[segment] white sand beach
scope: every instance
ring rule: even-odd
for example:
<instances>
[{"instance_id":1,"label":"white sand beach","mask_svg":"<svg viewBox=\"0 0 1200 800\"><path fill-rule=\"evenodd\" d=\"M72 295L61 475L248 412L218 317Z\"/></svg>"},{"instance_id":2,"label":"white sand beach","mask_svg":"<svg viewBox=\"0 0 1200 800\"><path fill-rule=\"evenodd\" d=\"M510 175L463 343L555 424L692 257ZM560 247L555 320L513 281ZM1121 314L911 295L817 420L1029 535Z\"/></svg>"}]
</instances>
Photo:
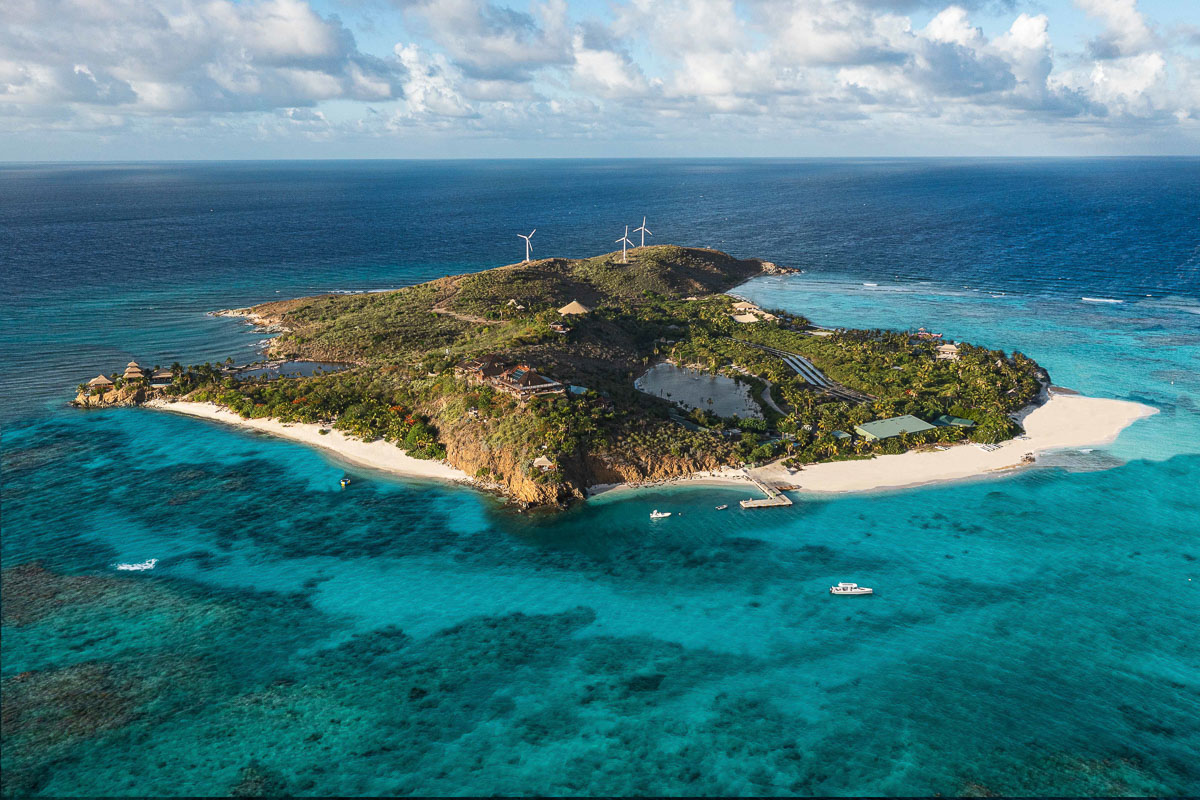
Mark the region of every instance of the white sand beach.
<instances>
[{"instance_id":1,"label":"white sand beach","mask_svg":"<svg viewBox=\"0 0 1200 800\"><path fill-rule=\"evenodd\" d=\"M1052 392L1046 402L1029 412L1022 422L1027 432L1024 437L1002 443L999 448L989 452L971 444L859 460L820 463L792 472L777 462L751 470L726 470L667 481L657 485L711 484L743 486L760 496L749 481L750 477L771 485L796 485L801 492L826 493L858 492L900 488L993 475L1008 474L1024 465L1022 459L1027 454L1037 455L1047 451L1105 445L1114 441L1120 432L1137 420L1157 413L1157 409L1139 403ZM591 495L610 490L639 487L605 486L592 488Z\"/></svg>"},{"instance_id":2,"label":"white sand beach","mask_svg":"<svg viewBox=\"0 0 1200 800\"><path fill-rule=\"evenodd\" d=\"M410 457L394 444L381 440L366 442L350 437L335 429L330 429L328 434L319 433L323 426L306 423L283 423L274 419L244 419L228 409L209 403L155 400L145 404L146 407L164 410L252 429L327 450L347 461L406 477L475 483L468 475L444 462Z\"/></svg>"},{"instance_id":3,"label":"white sand beach","mask_svg":"<svg viewBox=\"0 0 1200 800\"><path fill-rule=\"evenodd\" d=\"M660 482L652 486L712 484L744 486L757 496L750 477L771 485L796 485L801 492L826 493L856 492L892 489L992 475L1005 475L1023 466L1023 457L1054 450L1106 445L1116 439L1120 432L1137 420L1157 413L1157 409L1139 403L1052 392L1046 402L1028 413L1023 422L1027 434L988 452L971 444L858 460L815 464L793 472L777 462L751 470L729 468ZM301 423L286 424L274 419L243 419L230 410L208 403L155 400L146 406L248 428L328 450L348 461L408 477L475 483L468 475L444 462L411 458L393 444L384 441L362 442L335 430L320 435L321 425ZM644 487L617 484L590 487L589 497L613 490L632 490Z\"/></svg>"}]
</instances>

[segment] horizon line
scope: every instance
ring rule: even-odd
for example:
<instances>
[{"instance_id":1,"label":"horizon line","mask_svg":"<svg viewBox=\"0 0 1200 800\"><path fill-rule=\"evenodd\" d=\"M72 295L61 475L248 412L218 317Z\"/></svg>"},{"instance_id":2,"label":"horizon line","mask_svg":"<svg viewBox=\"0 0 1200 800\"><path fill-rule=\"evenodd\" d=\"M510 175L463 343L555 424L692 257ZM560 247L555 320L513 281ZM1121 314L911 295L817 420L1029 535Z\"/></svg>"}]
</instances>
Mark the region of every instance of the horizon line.
<instances>
[{"instance_id":1,"label":"horizon line","mask_svg":"<svg viewBox=\"0 0 1200 800\"><path fill-rule=\"evenodd\" d=\"M1065 161L1200 159L1200 153L1168 153L1164 154L1072 155L883 155L811 156L516 156L490 157L467 156L445 157L423 156L373 157L340 156L336 157L257 157L130 159L58 159L0 160L0 166L141 164L266 163L407 162L537 162L606 161L610 162L685 161L966 161L1020 161L1024 160Z\"/></svg>"}]
</instances>

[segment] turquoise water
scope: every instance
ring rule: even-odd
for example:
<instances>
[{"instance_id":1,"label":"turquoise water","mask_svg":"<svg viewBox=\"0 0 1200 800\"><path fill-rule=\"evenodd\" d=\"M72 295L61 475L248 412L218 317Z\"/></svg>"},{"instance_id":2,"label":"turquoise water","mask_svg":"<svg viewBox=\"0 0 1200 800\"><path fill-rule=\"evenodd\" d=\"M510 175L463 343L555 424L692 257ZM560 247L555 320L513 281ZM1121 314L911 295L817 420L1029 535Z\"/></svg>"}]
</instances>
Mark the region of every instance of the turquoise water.
<instances>
[{"instance_id":1,"label":"turquoise water","mask_svg":"<svg viewBox=\"0 0 1200 800\"><path fill-rule=\"evenodd\" d=\"M699 487L612 493L560 516L512 514L490 497L453 487L403 481L342 463L296 444L144 409L72 412L47 395L6 424L3 437L4 789L7 795L196 795L248 791L317 794L1094 794L1200 794L1200 491L1200 301L1183 287L1115 304L1084 303L1098 287L1049 293L1000 274L991 284L811 269L803 275L755 280L738 293L830 325L926 326L957 338L1024 351L1048 367L1055 382L1089 394L1135 400L1159 409L1106 448L1063 452L1016 476L890 493L805 500L788 509L741 511L742 490ZM237 321L209 319L195 309L178 313L180 333L157 340L163 348L241 352L253 339ZM872 598L831 598L826 587L842 579L877 587ZM160 558L153 573L117 573L112 563ZM669 520L649 522L654 507L676 512ZM37 342L32 327L7 332Z\"/></svg>"}]
</instances>

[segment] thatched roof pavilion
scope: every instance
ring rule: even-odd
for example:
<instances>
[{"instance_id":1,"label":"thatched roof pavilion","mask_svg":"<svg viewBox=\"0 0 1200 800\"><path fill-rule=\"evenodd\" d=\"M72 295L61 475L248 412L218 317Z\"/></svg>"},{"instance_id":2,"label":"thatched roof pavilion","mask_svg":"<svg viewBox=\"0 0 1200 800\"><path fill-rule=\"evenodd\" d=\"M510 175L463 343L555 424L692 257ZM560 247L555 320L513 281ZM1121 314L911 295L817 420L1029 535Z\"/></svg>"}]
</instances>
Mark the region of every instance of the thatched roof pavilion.
<instances>
[{"instance_id":1,"label":"thatched roof pavilion","mask_svg":"<svg viewBox=\"0 0 1200 800\"><path fill-rule=\"evenodd\" d=\"M105 375L101 374L90 380L87 385L91 387L111 387L114 385L113 381L108 378Z\"/></svg>"},{"instance_id":2,"label":"thatched roof pavilion","mask_svg":"<svg viewBox=\"0 0 1200 800\"><path fill-rule=\"evenodd\" d=\"M589 313L591 309L585 306L576 300L572 300L572 301L557 311L563 316L574 315L580 315Z\"/></svg>"},{"instance_id":3,"label":"thatched roof pavilion","mask_svg":"<svg viewBox=\"0 0 1200 800\"><path fill-rule=\"evenodd\" d=\"M146 377L144 372L136 361L130 361L124 372L123 377L126 379L140 379Z\"/></svg>"}]
</instances>

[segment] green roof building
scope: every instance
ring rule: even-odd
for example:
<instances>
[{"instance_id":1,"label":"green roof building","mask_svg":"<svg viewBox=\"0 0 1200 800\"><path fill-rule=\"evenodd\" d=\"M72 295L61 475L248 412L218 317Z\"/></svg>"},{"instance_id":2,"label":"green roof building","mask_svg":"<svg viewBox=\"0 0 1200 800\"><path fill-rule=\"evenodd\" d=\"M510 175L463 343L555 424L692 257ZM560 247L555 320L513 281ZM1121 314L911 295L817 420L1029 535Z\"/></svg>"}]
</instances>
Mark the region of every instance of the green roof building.
<instances>
[{"instance_id":1,"label":"green roof building","mask_svg":"<svg viewBox=\"0 0 1200 800\"><path fill-rule=\"evenodd\" d=\"M905 415L897 417L869 422L855 427L856 432L865 438L872 441L890 438L904 434L913 434L935 429L935 426L911 415Z\"/></svg>"},{"instance_id":2,"label":"green roof building","mask_svg":"<svg viewBox=\"0 0 1200 800\"><path fill-rule=\"evenodd\" d=\"M953 426L957 427L970 428L975 426L975 422L969 419L954 416L947 414L943 414L934 420L935 425L941 427Z\"/></svg>"}]
</instances>

